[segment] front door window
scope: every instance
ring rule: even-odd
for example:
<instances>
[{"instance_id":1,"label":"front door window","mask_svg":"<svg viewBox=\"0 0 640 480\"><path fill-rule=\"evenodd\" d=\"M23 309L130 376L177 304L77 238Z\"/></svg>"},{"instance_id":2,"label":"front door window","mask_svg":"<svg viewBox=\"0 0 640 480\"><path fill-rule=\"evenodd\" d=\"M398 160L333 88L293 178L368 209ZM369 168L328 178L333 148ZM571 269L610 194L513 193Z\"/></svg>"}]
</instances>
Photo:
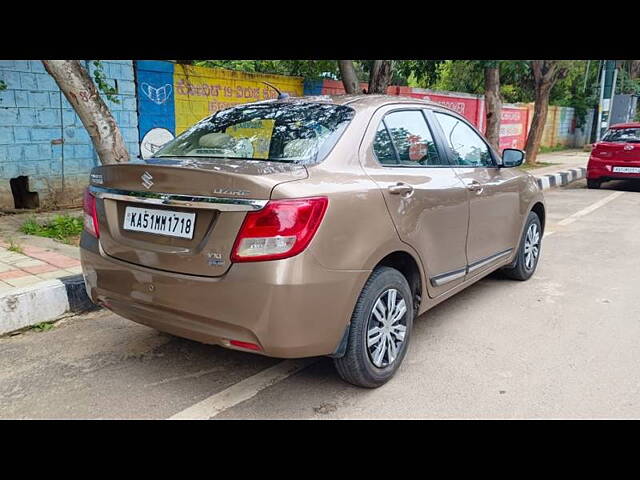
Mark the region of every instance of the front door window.
<instances>
[{"instance_id":1,"label":"front door window","mask_svg":"<svg viewBox=\"0 0 640 480\"><path fill-rule=\"evenodd\" d=\"M451 115L435 112L435 115L439 122L442 128L449 147L454 155L455 163L460 166L485 167L495 166L489 147L473 129L461 120Z\"/></svg>"}]
</instances>

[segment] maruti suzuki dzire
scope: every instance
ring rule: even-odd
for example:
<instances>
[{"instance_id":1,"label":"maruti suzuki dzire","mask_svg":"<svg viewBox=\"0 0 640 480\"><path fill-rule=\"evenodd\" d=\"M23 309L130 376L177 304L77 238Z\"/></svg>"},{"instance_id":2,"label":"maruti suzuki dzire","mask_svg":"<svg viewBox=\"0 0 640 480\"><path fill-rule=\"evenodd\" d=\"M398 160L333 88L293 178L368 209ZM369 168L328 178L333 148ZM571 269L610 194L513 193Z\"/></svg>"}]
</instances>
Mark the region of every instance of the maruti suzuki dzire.
<instances>
[{"instance_id":1,"label":"maruti suzuki dzire","mask_svg":"<svg viewBox=\"0 0 640 480\"><path fill-rule=\"evenodd\" d=\"M130 320L179 336L210 344L281 358L331 356L342 379L359 386L375 388L392 378L407 353L414 318L497 269L516 280L527 280L534 273L539 259L545 220L544 196L531 175L517 168L524 161L524 151L506 148L500 156L465 118L438 104L416 99L378 95L346 95L278 99L235 106L212 114L165 145L148 160L93 168L84 202L85 228L80 243L86 290L93 301Z\"/></svg>"}]
</instances>

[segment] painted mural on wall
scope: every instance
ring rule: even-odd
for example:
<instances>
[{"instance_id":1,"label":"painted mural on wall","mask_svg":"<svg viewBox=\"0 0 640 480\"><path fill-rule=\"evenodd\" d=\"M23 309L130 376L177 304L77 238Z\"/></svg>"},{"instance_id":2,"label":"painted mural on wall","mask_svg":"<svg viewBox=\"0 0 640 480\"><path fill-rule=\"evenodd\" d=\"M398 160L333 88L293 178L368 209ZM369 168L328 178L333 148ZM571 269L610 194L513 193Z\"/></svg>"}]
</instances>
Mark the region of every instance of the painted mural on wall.
<instances>
[{"instance_id":1,"label":"painted mural on wall","mask_svg":"<svg viewBox=\"0 0 640 480\"><path fill-rule=\"evenodd\" d=\"M292 96L345 94L341 81L326 79L303 81L302 77L292 77L275 75L253 74L222 69L186 66L164 61L136 61L136 74L139 120L140 149L142 158L149 158L164 144L200 120L222 109L238 104L275 98L278 94L262 82L267 82ZM452 109L462 115L484 132L486 125L484 100L483 96L450 92L439 92L409 87L389 86L388 94L428 99ZM500 134L500 148L524 148L532 114L532 105L505 105L502 111ZM562 107L550 107L542 145L570 144L575 127L575 120L571 121L572 110L555 112Z\"/></svg>"},{"instance_id":2,"label":"painted mural on wall","mask_svg":"<svg viewBox=\"0 0 640 480\"><path fill-rule=\"evenodd\" d=\"M188 66L161 61L137 61L136 65L141 153L142 158L149 158L164 144L197 122L219 110L239 104L275 98L277 93L262 82L267 82L292 96L303 96L303 79L299 77L291 77L275 75L252 74L222 69Z\"/></svg>"},{"instance_id":3,"label":"painted mural on wall","mask_svg":"<svg viewBox=\"0 0 640 480\"><path fill-rule=\"evenodd\" d=\"M136 61L136 74L139 120L140 150L142 158L149 158L163 145L168 141L174 138L175 132L175 106L173 82L174 76L174 66L171 62L153 61Z\"/></svg>"}]
</instances>

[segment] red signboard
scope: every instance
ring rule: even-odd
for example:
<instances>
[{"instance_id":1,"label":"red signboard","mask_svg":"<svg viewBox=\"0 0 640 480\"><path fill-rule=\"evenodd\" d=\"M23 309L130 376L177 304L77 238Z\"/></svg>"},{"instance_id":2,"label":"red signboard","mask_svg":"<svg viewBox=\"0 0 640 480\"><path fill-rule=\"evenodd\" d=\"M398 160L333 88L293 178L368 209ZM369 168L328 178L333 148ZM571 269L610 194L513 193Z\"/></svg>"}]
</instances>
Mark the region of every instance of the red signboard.
<instances>
[{"instance_id":1,"label":"red signboard","mask_svg":"<svg viewBox=\"0 0 640 480\"><path fill-rule=\"evenodd\" d=\"M503 107L502 111L500 129L500 150L507 148L513 148L524 149L527 133L528 110L526 108L512 107Z\"/></svg>"},{"instance_id":2,"label":"red signboard","mask_svg":"<svg viewBox=\"0 0 640 480\"><path fill-rule=\"evenodd\" d=\"M477 127L482 130L482 116L484 115L482 102L479 98L462 96L437 94L417 91L415 89L409 95L415 98L419 98L435 102L453 110L463 116Z\"/></svg>"},{"instance_id":3,"label":"red signboard","mask_svg":"<svg viewBox=\"0 0 640 480\"><path fill-rule=\"evenodd\" d=\"M432 92L417 88L394 86L389 86L387 93L391 95L398 95L429 100L451 109L463 116L484 134L486 126L484 97L479 96L442 92ZM514 148L523 149L526 141L528 126L528 111L526 107L504 106L502 110L500 133L500 150L507 148ZM329 95L337 95L344 94L344 88L341 81L325 79L322 86L322 94ZM366 89L367 83L361 83L360 88Z\"/></svg>"}]
</instances>

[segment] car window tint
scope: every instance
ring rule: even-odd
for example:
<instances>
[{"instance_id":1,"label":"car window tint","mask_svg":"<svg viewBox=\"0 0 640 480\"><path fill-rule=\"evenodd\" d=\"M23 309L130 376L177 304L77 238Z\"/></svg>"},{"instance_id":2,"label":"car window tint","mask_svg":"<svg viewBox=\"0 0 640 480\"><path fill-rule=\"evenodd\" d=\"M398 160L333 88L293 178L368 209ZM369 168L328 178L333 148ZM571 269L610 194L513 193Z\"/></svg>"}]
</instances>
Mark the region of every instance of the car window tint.
<instances>
[{"instance_id":1,"label":"car window tint","mask_svg":"<svg viewBox=\"0 0 640 480\"><path fill-rule=\"evenodd\" d=\"M398 156L398 164L409 166L437 166L443 164L440 159L430 131L428 127L421 111L401 111L388 114L383 121L387 128Z\"/></svg>"},{"instance_id":2,"label":"car window tint","mask_svg":"<svg viewBox=\"0 0 640 480\"><path fill-rule=\"evenodd\" d=\"M444 135L454 155L456 163L462 166L493 166L493 160L489 149L487 145L473 129L465 123L451 115L435 112L435 115L443 129Z\"/></svg>"},{"instance_id":3,"label":"car window tint","mask_svg":"<svg viewBox=\"0 0 640 480\"><path fill-rule=\"evenodd\" d=\"M246 161L273 161L304 164L313 164L321 162L338 140L355 114L351 107L321 103L302 102L267 102L238 105L219 111L196 124L163 146L155 152L154 157L207 157L231 159L236 163Z\"/></svg>"},{"instance_id":4,"label":"car window tint","mask_svg":"<svg viewBox=\"0 0 640 480\"><path fill-rule=\"evenodd\" d=\"M610 129L603 137L602 141L609 142L627 142L640 143L640 128L620 128L616 129Z\"/></svg>"},{"instance_id":5,"label":"car window tint","mask_svg":"<svg viewBox=\"0 0 640 480\"><path fill-rule=\"evenodd\" d=\"M374 151L380 163L386 165L397 165L397 157L392 143L384 123L381 123L376 133L374 141Z\"/></svg>"}]
</instances>

